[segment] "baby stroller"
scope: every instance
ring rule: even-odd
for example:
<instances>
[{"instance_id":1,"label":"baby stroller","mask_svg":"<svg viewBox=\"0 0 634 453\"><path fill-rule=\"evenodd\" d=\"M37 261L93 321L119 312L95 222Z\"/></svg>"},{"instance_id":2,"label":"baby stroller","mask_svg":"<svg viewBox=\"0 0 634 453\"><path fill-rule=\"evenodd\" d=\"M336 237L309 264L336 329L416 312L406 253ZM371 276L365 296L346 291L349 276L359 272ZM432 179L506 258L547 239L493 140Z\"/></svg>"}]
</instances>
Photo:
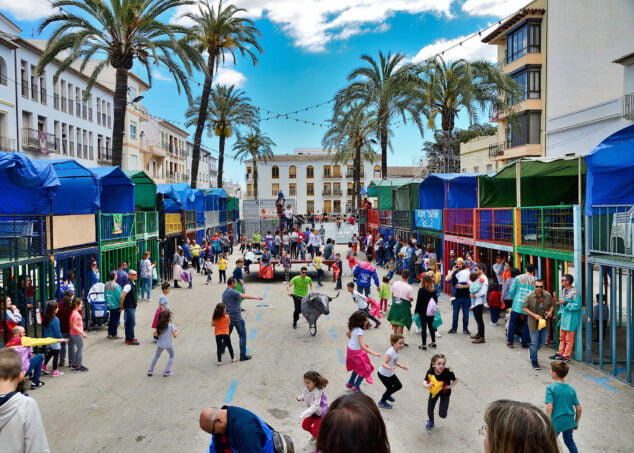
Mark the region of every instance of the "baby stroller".
<instances>
[{"instance_id":1,"label":"baby stroller","mask_svg":"<svg viewBox=\"0 0 634 453\"><path fill-rule=\"evenodd\" d=\"M90 309L90 313L88 327L90 329L96 326L99 328L103 325L107 324L109 314L106 303L104 291L106 286L102 283L95 283L89 290L87 297L88 305Z\"/></svg>"}]
</instances>

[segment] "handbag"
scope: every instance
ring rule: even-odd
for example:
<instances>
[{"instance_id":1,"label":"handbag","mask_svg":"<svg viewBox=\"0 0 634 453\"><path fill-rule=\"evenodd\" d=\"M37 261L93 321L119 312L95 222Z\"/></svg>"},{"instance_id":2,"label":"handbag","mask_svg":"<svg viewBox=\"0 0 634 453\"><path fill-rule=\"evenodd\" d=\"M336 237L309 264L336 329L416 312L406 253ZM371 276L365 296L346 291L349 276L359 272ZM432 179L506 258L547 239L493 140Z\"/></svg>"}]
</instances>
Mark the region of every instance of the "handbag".
<instances>
[{"instance_id":1,"label":"handbag","mask_svg":"<svg viewBox=\"0 0 634 453\"><path fill-rule=\"evenodd\" d=\"M443 324L440 312L437 312L434 317L433 325L434 329L437 329Z\"/></svg>"},{"instance_id":2,"label":"handbag","mask_svg":"<svg viewBox=\"0 0 634 453\"><path fill-rule=\"evenodd\" d=\"M426 316L430 317L434 317L439 311L436 301L434 299L430 299L427 308L426 312Z\"/></svg>"}]
</instances>

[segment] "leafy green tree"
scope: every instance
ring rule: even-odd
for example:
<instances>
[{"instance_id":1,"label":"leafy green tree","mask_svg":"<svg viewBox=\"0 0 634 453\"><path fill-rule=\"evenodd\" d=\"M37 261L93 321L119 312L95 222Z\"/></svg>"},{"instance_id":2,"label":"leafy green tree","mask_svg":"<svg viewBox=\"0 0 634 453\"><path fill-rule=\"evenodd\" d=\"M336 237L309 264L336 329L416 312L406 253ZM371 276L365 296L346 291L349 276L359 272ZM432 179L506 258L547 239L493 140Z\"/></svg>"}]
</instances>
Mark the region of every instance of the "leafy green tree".
<instances>
[{"instance_id":1,"label":"leafy green tree","mask_svg":"<svg viewBox=\"0 0 634 453\"><path fill-rule=\"evenodd\" d=\"M210 92L206 114L208 131L219 137L219 148L218 166L219 170L218 187L222 187L220 174L224 164L225 147L226 139L232 136L234 130L244 127L254 128L258 122L258 112L256 107L251 104L251 100L246 96L244 91L235 89L235 86L217 85ZM197 123L200 117L200 108L201 100L199 96L186 112L187 126L189 127Z\"/></svg>"},{"instance_id":2,"label":"leafy green tree","mask_svg":"<svg viewBox=\"0 0 634 453\"><path fill-rule=\"evenodd\" d=\"M376 127L375 134L379 141L381 153L381 173L384 179L387 175L387 152L390 147L389 140L391 133L390 124L394 116L399 115L404 121L408 113L417 125L422 135L423 127L419 120L421 104L416 102L419 93L417 89L418 80L413 74L415 66L404 62L405 56L399 53L393 55L389 53L385 55L379 51L379 62L367 55L362 55L361 59L368 65L354 69L346 79L352 83L348 86L339 91L335 98L335 112L345 112L353 105L357 108L367 110L368 114L374 114Z\"/></svg>"},{"instance_id":3,"label":"leafy green tree","mask_svg":"<svg viewBox=\"0 0 634 453\"><path fill-rule=\"evenodd\" d=\"M214 75L217 71L220 63L225 63L227 57L231 57L235 64L238 54L249 57L254 65L258 64L256 53L262 54L262 48L257 40L261 35L252 21L240 16L247 10L230 5L223 5L223 1L219 0L216 8L205 1L199 1L198 6L198 14L190 13L184 15L195 23L189 32L193 37L191 43L199 54L207 53L207 63L204 67L205 78L201 95L198 104L199 112L196 121L192 161L191 187L196 188L202 136L207 118L209 101ZM217 187L222 188L223 168L222 153L218 165Z\"/></svg>"},{"instance_id":4,"label":"leafy green tree","mask_svg":"<svg viewBox=\"0 0 634 453\"><path fill-rule=\"evenodd\" d=\"M346 164L353 160L353 208L355 212L361 204L361 164L366 161L373 163L379 158L372 146L377 143L374 137L376 133L376 120L364 110L353 106L349 111L336 113L322 139L322 146L330 152L334 150L333 164Z\"/></svg>"},{"instance_id":5,"label":"leafy green tree","mask_svg":"<svg viewBox=\"0 0 634 453\"><path fill-rule=\"evenodd\" d=\"M192 69L202 61L200 54L191 47L184 44L183 38L188 32L188 28L163 23L160 17L179 6L191 4L190 0L61 0L51 2L51 7L60 10L44 19L39 28L39 33L52 24L54 28L36 70L41 74L46 66L56 60L61 61L53 77L53 82L77 60L82 60L80 68L83 72L90 59L101 57L93 69L87 84L86 97L88 97L92 87L100 73L108 64L114 68L116 75L114 101L112 143L113 165L122 167L122 153L128 86L128 72L137 61L146 69L148 80L151 84L151 68L157 65L165 67L174 78L178 91L182 89L191 97L187 79L192 73Z\"/></svg>"},{"instance_id":6,"label":"leafy green tree","mask_svg":"<svg viewBox=\"0 0 634 453\"><path fill-rule=\"evenodd\" d=\"M253 128L251 132L243 136L239 135L236 142L233 147L235 154L235 158L243 162L248 160L252 160L253 166L254 188L254 193L255 199L258 199L258 174L257 165L258 161L266 162L273 157L272 147L277 145L266 135L262 133L258 128Z\"/></svg>"}]
</instances>

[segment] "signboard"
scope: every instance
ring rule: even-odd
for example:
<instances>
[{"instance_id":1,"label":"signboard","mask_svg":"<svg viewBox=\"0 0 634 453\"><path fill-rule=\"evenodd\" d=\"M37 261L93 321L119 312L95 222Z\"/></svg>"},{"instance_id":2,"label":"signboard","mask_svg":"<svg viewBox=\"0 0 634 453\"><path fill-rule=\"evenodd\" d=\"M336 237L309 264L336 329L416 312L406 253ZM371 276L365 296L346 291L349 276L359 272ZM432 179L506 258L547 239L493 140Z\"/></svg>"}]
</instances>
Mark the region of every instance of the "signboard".
<instances>
[{"instance_id":1,"label":"signboard","mask_svg":"<svg viewBox=\"0 0 634 453\"><path fill-rule=\"evenodd\" d=\"M433 230L442 231L443 227L442 218L442 210L414 210L415 220L415 227L418 229L426 229Z\"/></svg>"}]
</instances>

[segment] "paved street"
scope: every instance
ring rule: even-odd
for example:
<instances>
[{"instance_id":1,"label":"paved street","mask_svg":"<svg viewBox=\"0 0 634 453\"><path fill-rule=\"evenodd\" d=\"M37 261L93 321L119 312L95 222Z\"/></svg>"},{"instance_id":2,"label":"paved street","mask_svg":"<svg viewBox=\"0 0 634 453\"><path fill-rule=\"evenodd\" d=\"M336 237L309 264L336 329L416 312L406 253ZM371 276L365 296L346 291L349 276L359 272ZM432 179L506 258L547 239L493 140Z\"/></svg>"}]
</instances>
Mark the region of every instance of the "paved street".
<instances>
[{"instance_id":1,"label":"paved street","mask_svg":"<svg viewBox=\"0 0 634 453\"><path fill-rule=\"evenodd\" d=\"M211 314L225 286L217 283L207 286L202 275L196 278L193 289L171 290L170 303L180 335L175 341L174 375L165 379L161 373L168 357L164 352L152 378L145 374L155 350L150 327L156 303L142 303L137 311L137 335L141 346L127 346L121 341L109 341L105 330L90 332L84 357L89 373L75 374L64 368L65 375L58 378L45 377L46 386L30 393L40 404L52 452L204 452L210 438L197 427L200 409L213 405L232 404L253 410L277 429L291 435L298 453L312 451L308 433L301 431L299 415L304 409L294 398L303 391L303 372L314 368L331 381L324 391L331 401L348 390L343 385L348 376L345 365L347 318L355 308L349 295L343 291L331 305L331 315L319 319L317 337L311 337L303 317L296 331L291 328L292 303L281 280L271 283L256 283L254 273L247 278L247 294L264 296L263 302L249 301L244 302L251 361L231 364L226 354L223 366L216 367L216 348L210 323ZM478 433L486 405L495 399L506 398L528 401L542 407L545 389L551 382L546 350L540 352L542 371L532 371L526 349L507 349L503 339L504 327L487 328L487 344L475 345L464 335L446 335L450 318L448 297L440 303L444 321L437 351L447 356L447 363L461 380L452 394L447 420L436 419L436 428L425 432L427 393L420 384L434 351L419 351L420 338L412 332L405 337L410 346L401 353L401 363L410 367L409 371L398 370L404 389L394 395L397 401L392 410L381 410L387 425L392 451L396 453L419 452L426 448L450 452L482 452L482 438ZM575 387L583 409L583 417L575 437L580 450L586 452L630 452L634 436L631 429L634 394L633 388L590 367L573 361L568 381ZM378 329L369 329L365 338L370 347L382 353L389 347L389 326L386 322ZM362 389L377 401L384 388L377 378L374 385L363 384ZM334 284L328 283L319 291L335 296ZM235 332L232 337L233 348L238 351L238 338ZM371 358L376 369L380 363L380 358ZM153 290L153 299L158 300L158 290ZM235 254L229 267L231 273L234 266Z\"/></svg>"}]
</instances>

